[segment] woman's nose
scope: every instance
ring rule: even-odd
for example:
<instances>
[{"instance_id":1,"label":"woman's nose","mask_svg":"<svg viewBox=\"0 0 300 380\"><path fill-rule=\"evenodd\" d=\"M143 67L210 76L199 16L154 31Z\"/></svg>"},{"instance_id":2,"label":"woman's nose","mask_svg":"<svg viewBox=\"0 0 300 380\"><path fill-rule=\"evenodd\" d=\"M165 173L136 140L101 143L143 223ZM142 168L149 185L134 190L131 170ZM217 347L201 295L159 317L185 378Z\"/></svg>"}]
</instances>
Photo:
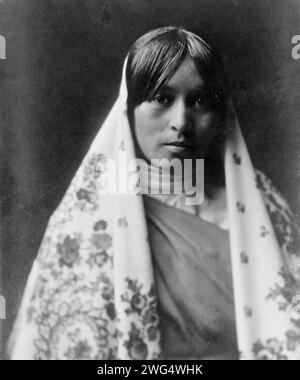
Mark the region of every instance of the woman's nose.
<instances>
[{"instance_id":1,"label":"woman's nose","mask_svg":"<svg viewBox=\"0 0 300 380\"><path fill-rule=\"evenodd\" d=\"M177 101L173 106L170 111L170 125L173 130L182 131L189 127L191 124L189 118L189 116L187 106L183 101Z\"/></svg>"}]
</instances>

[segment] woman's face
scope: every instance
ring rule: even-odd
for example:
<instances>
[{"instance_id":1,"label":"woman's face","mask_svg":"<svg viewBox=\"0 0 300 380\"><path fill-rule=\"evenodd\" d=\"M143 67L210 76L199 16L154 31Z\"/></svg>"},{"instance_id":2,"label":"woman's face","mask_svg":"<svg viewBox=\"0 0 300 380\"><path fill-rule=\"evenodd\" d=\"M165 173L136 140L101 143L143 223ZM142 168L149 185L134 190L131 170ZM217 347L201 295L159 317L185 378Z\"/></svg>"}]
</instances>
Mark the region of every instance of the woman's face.
<instances>
[{"instance_id":1,"label":"woman's face","mask_svg":"<svg viewBox=\"0 0 300 380\"><path fill-rule=\"evenodd\" d=\"M160 89L153 99L145 101L136 107L134 111L134 126L137 143L138 156L144 156L147 160L156 159L166 159L171 160L175 158L183 159L186 158L204 158L210 143L216 135L219 118L206 104L205 99L205 84L201 76L197 70L194 62L188 54L177 70L167 83Z\"/></svg>"}]
</instances>

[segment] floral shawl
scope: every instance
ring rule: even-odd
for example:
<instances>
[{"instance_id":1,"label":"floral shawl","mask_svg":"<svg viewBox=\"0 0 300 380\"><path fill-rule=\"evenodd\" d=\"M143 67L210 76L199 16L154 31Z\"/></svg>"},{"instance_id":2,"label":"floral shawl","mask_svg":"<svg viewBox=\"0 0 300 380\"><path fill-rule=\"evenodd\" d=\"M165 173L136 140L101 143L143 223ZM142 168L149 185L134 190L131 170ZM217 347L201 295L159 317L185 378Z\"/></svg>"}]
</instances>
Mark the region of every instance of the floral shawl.
<instances>
[{"instance_id":1,"label":"floral shawl","mask_svg":"<svg viewBox=\"0 0 300 380\"><path fill-rule=\"evenodd\" d=\"M50 219L36 259L33 264L10 343L11 359L159 359L160 349L159 319L153 271L142 195L100 195L97 189L97 182L102 174L97 168L97 163L106 158L116 158L119 150L126 151L129 159L135 158L133 142L126 113L125 61L119 96L107 118L94 140L62 200ZM293 251L294 231L292 215L283 199L263 174L254 171L236 116L233 111L228 113L228 121L232 132L226 143L225 166L231 254L238 345L241 359L300 359L300 315L296 313L292 298L299 294L299 252Z\"/></svg>"}]
</instances>

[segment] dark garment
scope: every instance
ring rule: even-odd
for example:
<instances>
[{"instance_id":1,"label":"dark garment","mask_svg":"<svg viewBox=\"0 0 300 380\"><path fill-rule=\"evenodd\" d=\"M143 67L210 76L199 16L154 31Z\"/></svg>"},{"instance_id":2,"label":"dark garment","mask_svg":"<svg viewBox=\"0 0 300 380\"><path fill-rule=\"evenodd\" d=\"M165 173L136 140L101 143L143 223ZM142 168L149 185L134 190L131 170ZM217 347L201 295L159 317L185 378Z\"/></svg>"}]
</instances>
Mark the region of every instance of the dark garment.
<instances>
[{"instance_id":1,"label":"dark garment","mask_svg":"<svg viewBox=\"0 0 300 380\"><path fill-rule=\"evenodd\" d=\"M161 322L162 344L162 359L238 359L238 355L235 320L229 242L229 233L216 226L182 210L175 208L145 195L144 200L155 275L156 290L158 295L158 308Z\"/></svg>"}]
</instances>

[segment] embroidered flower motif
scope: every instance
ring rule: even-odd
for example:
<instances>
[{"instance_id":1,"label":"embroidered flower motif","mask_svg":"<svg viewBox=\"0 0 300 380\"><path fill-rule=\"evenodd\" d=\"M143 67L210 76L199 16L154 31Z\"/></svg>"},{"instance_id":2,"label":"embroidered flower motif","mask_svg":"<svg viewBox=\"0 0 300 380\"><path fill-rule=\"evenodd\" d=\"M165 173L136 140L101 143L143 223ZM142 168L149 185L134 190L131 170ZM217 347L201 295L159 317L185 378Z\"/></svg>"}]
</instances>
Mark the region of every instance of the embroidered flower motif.
<instances>
[{"instance_id":1,"label":"embroidered flower motif","mask_svg":"<svg viewBox=\"0 0 300 380\"><path fill-rule=\"evenodd\" d=\"M139 312L145 307L146 303L146 297L138 293L137 293L133 295L130 302L131 308L136 311Z\"/></svg>"},{"instance_id":2,"label":"embroidered flower motif","mask_svg":"<svg viewBox=\"0 0 300 380\"><path fill-rule=\"evenodd\" d=\"M243 250L240 254L240 259L241 263L246 264L249 262L249 257Z\"/></svg>"},{"instance_id":3,"label":"embroidered flower motif","mask_svg":"<svg viewBox=\"0 0 300 380\"><path fill-rule=\"evenodd\" d=\"M125 280L127 283L128 290L129 290L135 293L136 292L140 292L142 288L142 285L139 285L137 280L133 280L127 277Z\"/></svg>"},{"instance_id":4,"label":"embroidered flower motif","mask_svg":"<svg viewBox=\"0 0 300 380\"><path fill-rule=\"evenodd\" d=\"M48 339L50 338L51 330L49 326L41 326L40 331L42 337L47 340Z\"/></svg>"},{"instance_id":5,"label":"embroidered flower motif","mask_svg":"<svg viewBox=\"0 0 300 380\"><path fill-rule=\"evenodd\" d=\"M81 200L87 200L85 201L90 202L90 192L89 192L85 189L81 188L76 194L78 199Z\"/></svg>"},{"instance_id":6,"label":"embroidered flower motif","mask_svg":"<svg viewBox=\"0 0 300 380\"><path fill-rule=\"evenodd\" d=\"M293 216L286 202L270 180L261 172L257 170L256 173L256 185L263 195L267 210L271 219L278 242L282 248L285 248L289 252L298 252L300 245L300 230L297 222Z\"/></svg>"},{"instance_id":7,"label":"embroidered flower motif","mask_svg":"<svg viewBox=\"0 0 300 380\"><path fill-rule=\"evenodd\" d=\"M94 360L106 359L113 356L116 360L116 351L111 351L114 347L108 347L108 335L113 332L114 324L109 325L114 318L112 302L109 302L109 306L105 303L100 303L96 298L93 303L91 300L95 293L100 288L98 283L74 287L74 277L68 276L69 277L60 283L59 290L53 291L48 289L43 292L43 307L36 308L32 316L37 324L39 338L33 341L36 349L35 356L36 359L63 359L80 360L85 359ZM107 307L109 311L106 315L105 308Z\"/></svg>"},{"instance_id":8,"label":"embroidered flower motif","mask_svg":"<svg viewBox=\"0 0 300 380\"><path fill-rule=\"evenodd\" d=\"M105 230L107 227L107 221L103 220L100 220L96 222L93 227L94 231L103 230Z\"/></svg>"},{"instance_id":9,"label":"embroidered flower motif","mask_svg":"<svg viewBox=\"0 0 300 380\"><path fill-rule=\"evenodd\" d=\"M252 317L253 312L252 314L252 308L248 306L245 306L244 309L245 315L248 317Z\"/></svg>"},{"instance_id":10,"label":"embroidered flower motif","mask_svg":"<svg viewBox=\"0 0 300 380\"><path fill-rule=\"evenodd\" d=\"M154 326L152 325L148 327L147 330L148 337L150 341L154 341L156 338L158 334L158 330L157 326Z\"/></svg>"},{"instance_id":11,"label":"embroidered flower motif","mask_svg":"<svg viewBox=\"0 0 300 380\"><path fill-rule=\"evenodd\" d=\"M84 175L88 176L92 174L92 168L89 166L85 166L84 169Z\"/></svg>"},{"instance_id":12,"label":"embroidered flower motif","mask_svg":"<svg viewBox=\"0 0 300 380\"><path fill-rule=\"evenodd\" d=\"M101 159L93 164L94 166L95 171L97 174L97 178L99 178L101 174L107 172L108 168L108 163L107 158L103 157L101 157Z\"/></svg>"},{"instance_id":13,"label":"embroidered flower motif","mask_svg":"<svg viewBox=\"0 0 300 380\"><path fill-rule=\"evenodd\" d=\"M259 360L286 360L287 356L283 353L283 342L282 342L275 338L271 339L267 339L265 343L263 343L259 340L253 344L252 351L254 354L256 359Z\"/></svg>"},{"instance_id":14,"label":"embroidered flower motif","mask_svg":"<svg viewBox=\"0 0 300 380\"><path fill-rule=\"evenodd\" d=\"M276 301L278 306L280 310L286 310L291 304L293 296L296 294L297 285L296 281L290 272L289 272L282 267L278 274L283 280L283 284L275 283L273 288L270 289L269 293L266 297L266 300L272 300Z\"/></svg>"},{"instance_id":15,"label":"embroidered flower motif","mask_svg":"<svg viewBox=\"0 0 300 380\"><path fill-rule=\"evenodd\" d=\"M147 309L144 316L144 324L146 325L151 324L158 323L158 321L157 312L155 308L151 308L151 307Z\"/></svg>"},{"instance_id":16,"label":"embroidered flower motif","mask_svg":"<svg viewBox=\"0 0 300 380\"><path fill-rule=\"evenodd\" d=\"M296 331L292 330L288 330L286 333L287 343L287 349L290 351L295 351L297 347L297 345L300 345L300 333L298 329L298 334Z\"/></svg>"},{"instance_id":17,"label":"embroidered flower motif","mask_svg":"<svg viewBox=\"0 0 300 380\"><path fill-rule=\"evenodd\" d=\"M106 304L106 310L107 314L111 320L114 320L116 317L116 312L114 304L111 302L110 302Z\"/></svg>"},{"instance_id":18,"label":"embroidered flower motif","mask_svg":"<svg viewBox=\"0 0 300 380\"><path fill-rule=\"evenodd\" d=\"M104 250L101 251L96 253L95 256L95 261L97 265L101 267L105 264L108 259L108 255L106 251Z\"/></svg>"},{"instance_id":19,"label":"embroidered flower motif","mask_svg":"<svg viewBox=\"0 0 300 380\"><path fill-rule=\"evenodd\" d=\"M139 334L139 331L134 323L131 324L131 329L129 333L129 340L125 341L125 345L128 351L130 357L134 360L144 360L146 359L148 354L148 350L147 346Z\"/></svg>"},{"instance_id":20,"label":"embroidered flower motif","mask_svg":"<svg viewBox=\"0 0 300 380\"><path fill-rule=\"evenodd\" d=\"M264 180L263 182L262 173L258 171L256 173L256 187L263 192L266 191L265 182Z\"/></svg>"},{"instance_id":21,"label":"embroidered flower motif","mask_svg":"<svg viewBox=\"0 0 300 380\"><path fill-rule=\"evenodd\" d=\"M237 165L240 165L241 163L241 157L236 153L234 153L233 156L234 163Z\"/></svg>"},{"instance_id":22,"label":"embroidered flower motif","mask_svg":"<svg viewBox=\"0 0 300 380\"><path fill-rule=\"evenodd\" d=\"M76 343L75 347L71 348L69 348L67 353L66 354L67 357L74 360L88 360L90 359L90 355L92 352L92 347L89 345L87 340L85 339L86 340L81 340Z\"/></svg>"},{"instance_id":23,"label":"embroidered flower motif","mask_svg":"<svg viewBox=\"0 0 300 380\"><path fill-rule=\"evenodd\" d=\"M236 204L239 212L244 213L245 211L245 205L241 202L238 201Z\"/></svg>"},{"instance_id":24,"label":"embroidered flower motif","mask_svg":"<svg viewBox=\"0 0 300 380\"><path fill-rule=\"evenodd\" d=\"M158 327L159 323L156 305L156 295L154 287L153 285L146 294L142 292L142 285L137 280L133 280L129 278L126 278L127 285L127 289L121 297L121 301L129 305L125 310L128 318L132 318L131 327L129 334L128 340L125 342L128 349L128 356L142 359L146 357L148 351L147 344L151 341L158 339L159 331Z\"/></svg>"},{"instance_id":25,"label":"embroidered flower motif","mask_svg":"<svg viewBox=\"0 0 300 380\"><path fill-rule=\"evenodd\" d=\"M88 165L92 166L96 163L102 161L103 161L107 158L101 153L92 153L88 158Z\"/></svg>"},{"instance_id":26,"label":"embroidered flower motif","mask_svg":"<svg viewBox=\"0 0 300 380\"><path fill-rule=\"evenodd\" d=\"M109 249L112 245L112 236L106 233L94 233L91 239L92 243L96 248L97 249L101 250L105 250Z\"/></svg>"},{"instance_id":27,"label":"embroidered flower motif","mask_svg":"<svg viewBox=\"0 0 300 380\"><path fill-rule=\"evenodd\" d=\"M269 339L268 342L268 346L272 353L273 351L273 353L280 352L282 349L282 343L279 342L278 339Z\"/></svg>"},{"instance_id":28,"label":"embroidered flower motif","mask_svg":"<svg viewBox=\"0 0 300 380\"><path fill-rule=\"evenodd\" d=\"M263 237L264 237L269 234L269 232L266 228L265 226L261 226L260 229L261 227L261 231L260 235Z\"/></svg>"},{"instance_id":29,"label":"embroidered flower motif","mask_svg":"<svg viewBox=\"0 0 300 380\"><path fill-rule=\"evenodd\" d=\"M46 352L48 347L47 348L47 344L45 340L43 339L39 339L35 341L35 345L38 349L43 351Z\"/></svg>"},{"instance_id":30,"label":"embroidered flower motif","mask_svg":"<svg viewBox=\"0 0 300 380\"><path fill-rule=\"evenodd\" d=\"M62 243L57 243L57 250L60 256L59 264L62 266L64 265L70 267L72 267L79 257L79 249L80 247L77 239L72 239L68 234Z\"/></svg>"},{"instance_id":31,"label":"embroidered flower motif","mask_svg":"<svg viewBox=\"0 0 300 380\"><path fill-rule=\"evenodd\" d=\"M119 218L118 223L119 227L127 227L128 225L128 223L126 217L122 217L124 218Z\"/></svg>"},{"instance_id":32,"label":"embroidered flower motif","mask_svg":"<svg viewBox=\"0 0 300 380\"><path fill-rule=\"evenodd\" d=\"M40 350L38 355L36 355L36 360L47 360L48 358L47 353L44 351Z\"/></svg>"},{"instance_id":33,"label":"embroidered flower motif","mask_svg":"<svg viewBox=\"0 0 300 380\"><path fill-rule=\"evenodd\" d=\"M107 301L108 301L112 300L114 295L114 291L112 285L108 284L104 286L102 292L102 297Z\"/></svg>"}]
</instances>

